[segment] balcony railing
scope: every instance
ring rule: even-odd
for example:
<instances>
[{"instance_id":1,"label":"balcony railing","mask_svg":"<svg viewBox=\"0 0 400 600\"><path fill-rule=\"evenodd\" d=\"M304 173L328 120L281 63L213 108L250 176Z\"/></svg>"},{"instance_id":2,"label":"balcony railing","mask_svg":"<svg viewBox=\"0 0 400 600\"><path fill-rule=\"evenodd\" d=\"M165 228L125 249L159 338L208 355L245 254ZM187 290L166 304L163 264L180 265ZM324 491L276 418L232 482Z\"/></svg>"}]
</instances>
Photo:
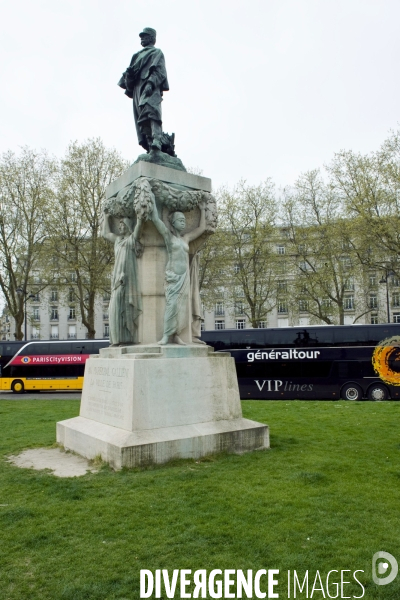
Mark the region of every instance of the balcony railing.
<instances>
[{"instance_id":1,"label":"balcony railing","mask_svg":"<svg viewBox=\"0 0 400 600\"><path fill-rule=\"evenodd\" d=\"M50 337L50 339L59 339L59 334L51 334Z\"/></svg>"},{"instance_id":2,"label":"balcony railing","mask_svg":"<svg viewBox=\"0 0 400 600\"><path fill-rule=\"evenodd\" d=\"M76 339L76 333L69 333L68 335L68 339Z\"/></svg>"}]
</instances>

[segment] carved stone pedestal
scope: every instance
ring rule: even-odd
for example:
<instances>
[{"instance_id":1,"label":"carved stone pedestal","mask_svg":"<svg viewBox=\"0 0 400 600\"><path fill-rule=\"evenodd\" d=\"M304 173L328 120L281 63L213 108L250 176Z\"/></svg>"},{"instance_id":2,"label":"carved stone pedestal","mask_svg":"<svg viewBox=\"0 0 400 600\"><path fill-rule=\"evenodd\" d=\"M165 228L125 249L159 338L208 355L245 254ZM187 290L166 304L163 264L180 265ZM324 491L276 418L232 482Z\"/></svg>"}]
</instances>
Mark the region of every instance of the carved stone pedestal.
<instances>
[{"instance_id":1,"label":"carved stone pedestal","mask_svg":"<svg viewBox=\"0 0 400 600\"><path fill-rule=\"evenodd\" d=\"M100 456L115 469L165 462L178 458L199 458L209 454L221 452L240 453L269 447L268 426L242 418L234 359L226 353L215 353L209 346L189 345L185 346L169 345L161 347L155 344L102 349L99 356L90 358L86 364L80 416L57 423L57 441L66 448L90 459Z\"/></svg>"},{"instance_id":2,"label":"carved stone pedestal","mask_svg":"<svg viewBox=\"0 0 400 600\"><path fill-rule=\"evenodd\" d=\"M133 165L108 186L105 207L108 212L115 220L114 228L116 234L118 218L122 216L135 219L135 210L140 213L140 191L147 182L150 191L155 197L156 206L161 217L168 226L168 214L174 210L184 211L186 219L187 227L189 231L198 226L200 217L200 211L197 205L201 197L207 200L207 218L210 228L214 226L213 222L216 217L215 201L211 194L211 179L147 162L142 161ZM164 240L158 232L151 221L145 221L141 235L141 241L144 250L143 255L138 262L138 277L143 307L138 322L138 343L147 344L159 341L163 335L165 303L165 291L164 286L166 265L168 258ZM186 328L179 335L185 343L192 343L191 316ZM190 245L191 257L203 243L208 234L204 234L203 238ZM187 311L191 314L191 305Z\"/></svg>"}]
</instances>

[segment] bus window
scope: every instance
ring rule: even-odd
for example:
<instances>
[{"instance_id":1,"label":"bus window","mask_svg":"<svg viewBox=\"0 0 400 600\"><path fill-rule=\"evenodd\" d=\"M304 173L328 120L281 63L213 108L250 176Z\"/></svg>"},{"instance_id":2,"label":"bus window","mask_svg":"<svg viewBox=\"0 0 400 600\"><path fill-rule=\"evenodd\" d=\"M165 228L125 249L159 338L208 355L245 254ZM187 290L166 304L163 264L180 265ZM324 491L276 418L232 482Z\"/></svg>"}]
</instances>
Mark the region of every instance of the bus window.
<instances>
[{"instance_id":1,"label":"bus window","mask_svg":"<svg viewBox=\"0 0 400 600\"><path fill-rule=\"evenodd\" d=\"M333 366L332 375L333 377L337 377L340 379L357 379L362 378L362 361L335 361Z\"/></svg>"},{"instance_id":2,"label":"bus window","mask_svg":"<svg viewBox=\"0 0 400 600\"><path fill-rule=\"evenodd\" d=\"M369 378L374 377L378 377L378 376L374 369L371 361L364 361L362 364L362 371L363 377L367 377Z\"/></svg>"},{"instance_id":3,"label":"bus window","mask_svg":"<svg viewBox=\"0 0 400 600\"><path fill-rule=\"evenodd\" d=\"M312 341L310 345L330 347L335 345L335 332L334 327L327 326L325 327L321 327L317 329L317 328L310 330L310 337Z\"/></svg>"},{"instance_id":4,"label":"bus window","mask_svg":"<svg viewBox=\"0 0 400 600\"><path fill-rule=\"evenodd\" d=\"M35 354L40 355L46 355L51 353L49 348L49 344L47 343L30 343L24 348L23 353L26 354L31 355Z\"/></svg>"},{"instance_id":5,"label":"bus window","mask_svg":"<svg viewBox=\"0 0 400 600\"><path fill-rule=\"evenodd\" d=\"M231 332L231 349L244 349L249 348L264 347L264 335L262 331L254 330L239 330Z\"/></svg>"},{"instance_id":6,"label":"bus window","mask_svg":"<svg viewBox=\"0 0 400 600\"><path fill-rule=\"evenodd\" d=\"M50 354L70 354L72 349L71 347L71 343L67 342L57 342L59 343L50 344Z\"/></svg>"},{"instance_id":7,"label":"bus window","mask_svg":"<svg viewBox=\"0 0 400 600\"><path fill-rule=\"evenodd\" d=\"M229 350L231 347L231 330L217 330L213 331L201 331L201 339L207 344L213 347L217 351Z\"/></svg>"},{"instance_id":8,"label":"bus window","mask_svg":"<svg viewBox=\"0 0 400 600\"><path fill-rule=\"evenodd\" d=\"M284 329L280 330L279 329L275 329L270 331L266 331L266 342L265 346L274 348L285 347L289 348L295 346L295 341L297 337L297 330Z\"/></svg>"}]
</instances>

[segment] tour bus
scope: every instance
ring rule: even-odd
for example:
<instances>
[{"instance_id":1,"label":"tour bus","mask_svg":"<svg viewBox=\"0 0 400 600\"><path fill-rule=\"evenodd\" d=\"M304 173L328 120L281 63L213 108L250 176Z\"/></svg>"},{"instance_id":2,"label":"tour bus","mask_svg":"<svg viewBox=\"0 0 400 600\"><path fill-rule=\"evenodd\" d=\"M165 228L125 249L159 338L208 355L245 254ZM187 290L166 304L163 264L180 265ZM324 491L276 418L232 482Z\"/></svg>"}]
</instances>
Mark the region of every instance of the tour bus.
<instances>
[{"instance_id":1,"label":"tour bus","mask_svg":"<svg viewBox=\"0 0 400 600\"><path fill-rule=\"evenodd\" d=\"M27 391L56 390L82 390L84 367L87 358L92 354L98 354L100 349L109 346L109 340L86 340L68 340L62 341L34 340L27 342L0 342L1 355L0 360L1 375L0 380L0 390L11 390L16 393Z\"/></svg>"},{"instance_id":2,"label":"tour bus","mask_svg":"<svg viewBox=\"0 0 400 600\"><path fill-rule=\"evenodd\" d=\"M400 398L400 324L379 325L316 326L281 328L203 331L201 339L218 351L229 351L235 360L241 399L312 399L383 400Z\"/></svg>"}]
</instances>

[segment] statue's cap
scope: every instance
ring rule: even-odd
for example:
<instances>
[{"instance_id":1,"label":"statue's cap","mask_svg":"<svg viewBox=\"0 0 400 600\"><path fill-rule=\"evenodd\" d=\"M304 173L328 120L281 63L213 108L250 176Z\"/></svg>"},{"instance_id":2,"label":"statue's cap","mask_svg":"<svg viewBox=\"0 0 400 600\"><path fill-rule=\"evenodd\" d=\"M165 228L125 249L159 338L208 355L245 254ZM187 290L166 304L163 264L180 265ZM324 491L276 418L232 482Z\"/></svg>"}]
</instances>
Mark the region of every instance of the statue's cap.
<instances>
[{"instance_id":1,"label":"statue's cap","mask_svg":"<svg viewBox=\"0 0 400 600\"><path fill-rule=\"evenodd\" d=\"M156 37L156 30L152 28L148 27L145 27L141 33L139 33L139 35L140 37L144 35L150 35Z\"/></svg>"}]
</instances>

